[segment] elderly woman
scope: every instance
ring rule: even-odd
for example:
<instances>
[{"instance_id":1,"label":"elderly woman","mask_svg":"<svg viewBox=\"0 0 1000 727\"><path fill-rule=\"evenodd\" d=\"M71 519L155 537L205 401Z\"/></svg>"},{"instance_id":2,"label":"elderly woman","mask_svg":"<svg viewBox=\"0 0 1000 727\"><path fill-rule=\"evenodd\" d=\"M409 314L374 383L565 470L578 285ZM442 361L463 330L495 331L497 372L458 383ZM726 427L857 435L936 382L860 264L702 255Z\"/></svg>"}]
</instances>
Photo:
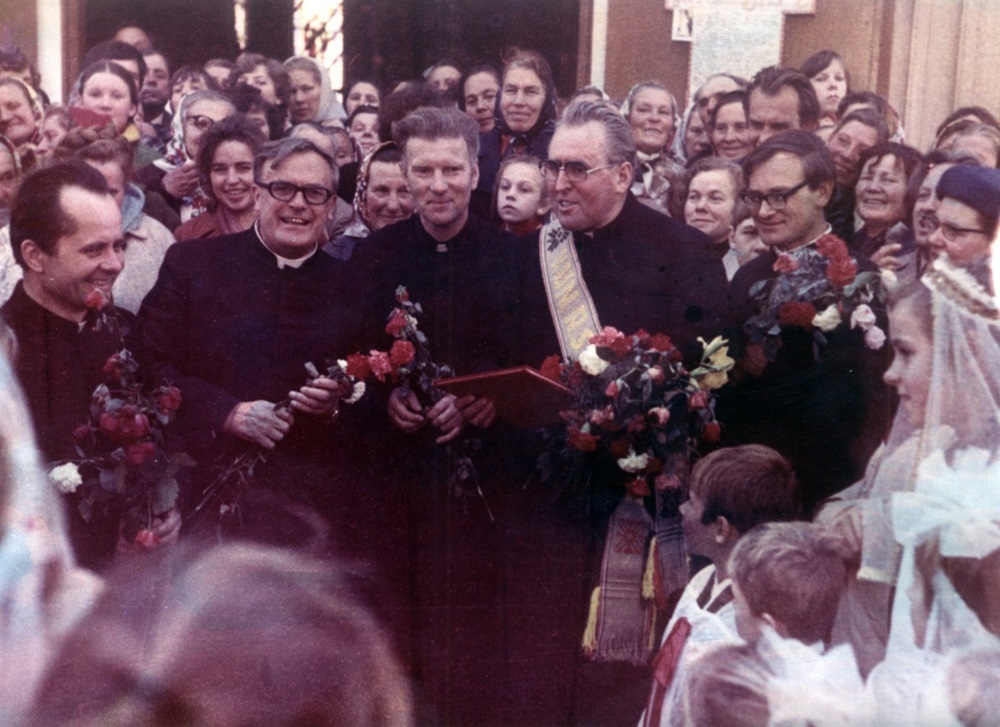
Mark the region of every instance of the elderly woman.
<instances>
[{"instance_id":1,"label":"elderly woman","mask_svg":"<svg viewBox=\"0 0 1000 727\"><path fill-rule=\"evenodd\" d=\"M919 165L921 157L915 149L891 141L869 148L861 154L861 172L855 187L856 213L863 223L861 229L855 234L852 247L859 258L867 258L880 267L895 268L900 263L893 257L896 253L909 251L902 250L900 243L887 240L890 229L906 219L905 197L909 178Z\"/></svg>"},{"instance_id":2,"label":"elderly woman","mask_svg":"<svg viewBox=\"0 0 1000 727\"><path fill-rule=\"evenodd\" d=\"M201 186L211 199L211 209L179 226L175 232L177 240L202 239L240 232L249 228L256 218L253 165L257 151L266 140L256 124L242 115L236 114L220 121L204 134L196 162Z\"/></svg>"},{"instance_id":3,"label":"elderly woman","mask_svg":"<svg viewBox=\"0 0 1000 727\"><path fill-rule=\"evenodd\" d=\"M732 248L737 216L743 204L738 197L744 186L742 169L732 161L713 157L697 161L685 175L686 191L684 206L684 222L706 234L713 243L713 250L724 267L728 280L732 279L740 265Z\"/></svg>"},{"instance_id":4,"label":"elderly woman","mask_svg":"<svg viewBox=\"0 0 1000 727\"><path fill-rule=\"evenodd\" d=\"M288 77L289 93L289 102L288 109L291 123L296 124L309 121L319 123L338 120L344 117L344 111L332 90L328 72L317 60L304 56L294 56L285 61L284 67Z\"/></svg>"},{"instance_id":5,"label":"elderly woman","mask_svg":"<svg viewBox=\"0 0 1000 727\"><path fill-rule=\"evenodd\" d=\"M660 83L653 81L646 81L633 86L619 110L629 123L636 143L638 161L632 191L639 201L656 210L669 215L669 202L672 186L676 187L684 173L683 165L670 154L670 148L677 126L677 104L672 94Z\"/></svg>"},{"instance_id":6,"label":"elderly woman","mask_svg":"<svg viewBox=\"0 0 1000 727\"><path fill-rule=\"evenodd\" d=\"M42 109L33 90L21 80L10 77L0 77L0 133L12 142L19 151L30 149L30 145L39 140L42 117Z\"/></svg>"},{"instance_id":7,"label":"elderly woman","mask_svg":"<svg viewBox=\"0 0 1000 727\"><path fill-rule=\"evenodd\" d=\"M476 121L479 125L481 133L489 133L495 126L496 99L499 92L501 81L500 73L491 64L480 64L470 69L462 83L462 92L459 99L459 108Z\"/></svg>"}]
</instances>

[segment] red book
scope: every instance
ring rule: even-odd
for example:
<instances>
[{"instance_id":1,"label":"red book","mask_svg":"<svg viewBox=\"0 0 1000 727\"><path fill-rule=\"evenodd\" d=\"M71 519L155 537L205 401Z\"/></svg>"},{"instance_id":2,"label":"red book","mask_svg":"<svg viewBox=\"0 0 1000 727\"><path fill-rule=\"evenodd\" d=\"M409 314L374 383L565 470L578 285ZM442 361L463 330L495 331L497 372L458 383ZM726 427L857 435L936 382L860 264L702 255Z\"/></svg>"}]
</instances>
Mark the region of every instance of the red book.
<instances>
[{"instance_id":1,"label":"red book","mask_svg":"<svg viewBox=\"0 0 1000 727\"><path fill-rule=\"evenodd\" d=\"M437 380L434 386L458 397L469 395L488 398L494 402L498 417L523 428L535 428L560 421L559 412L573 404L575 397L570 389L544 376L529 365L484 373Z\"/></svg>"}]
</instances>

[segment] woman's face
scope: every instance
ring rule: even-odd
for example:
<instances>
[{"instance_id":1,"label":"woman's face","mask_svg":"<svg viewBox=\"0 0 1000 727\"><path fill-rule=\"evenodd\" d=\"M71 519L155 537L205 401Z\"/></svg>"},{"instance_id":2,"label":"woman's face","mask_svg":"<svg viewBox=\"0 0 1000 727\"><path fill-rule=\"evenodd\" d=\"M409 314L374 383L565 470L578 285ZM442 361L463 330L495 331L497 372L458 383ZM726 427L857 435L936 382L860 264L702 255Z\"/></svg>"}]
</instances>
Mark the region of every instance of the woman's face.
<instances>
[{"instance_id":1,"label":"woman's face","mask_svg":"<svg viewBox=\"0 0 1000 727\"><path fill-rule=\"evenodd\" d=\"M697 174L691 181L684 209L685 223L700 230L717 243L727 241L732 230L732 219L736 198L732 175L724 170L712 170Z\"/></svg>"},{"instance_id":2,"label":"woman's face","mask_svg":"<svg viewBox=\"0 0 1000 727\"><path fill-rule=\"evenodd\" d=\"M129 86L121 77L109 72L99 72L92 75L86 82L81 92L83 106L110 117L117 131L121 133L127 128L137 110L131 99Z\"/></svg>"},{"instance_id":3,"label":"woman's face","mask_svg":"<svg viewBox=\"0 0 1000 727\"><path fill-rule=\"evenodd\" d=\"M256 87L260 89L263 100L273 105L279 105L280 101L277 96L275 85L265 65L259 65L250 72L240 75L237 80L238 83L245 83Z\"/></svg>"},{"instance_id":4,"label":"woman's face","mask_svg":"<svg viewBox=\"0 0 1000 727\"><path fill-rule=\"evenodd\" d=\"M880 233L904 219L905 211L906 174L902 163L893 155L885 155L879 159L871 158L864 164L855 189L857 204L856 211L865 224L866 235L873 236Z\"/></svg>"},{"instance_id":5,"label":"woman's face","mask_svg":"<svg viewBox=\"0 0 1000 727\"><path fill-rule=\"evenodd\" d=\"M494 115L496 98L499 91L499 84L493 74L486 72L480 72L467 77L464 86L465 113L475 120L479 125L480 132L487 132L492 130L495 125Z\"/></svg>"},{"instance_id":6,"label":"woman's face","mask_svg":"<svg viewBox=\"0 0 1000 727\"><path fill-rule=\"evenodd\" d=\"M671 98L668 92L658 88L647 87L641 89L634 94L630 104L628 119L638 150L648 154L655 154L664 150L673 136L675 120Z\"/></svg>"},{"instance_id":7,"label":"woman's face","mask_svg":"<svg viewBox=\"0 0 1000 727\"><path fill-rule=\"evenodd\" d=\"M941 201L936 194L937 185L945 171L955 165L947 163L942 163L934 166L929 170L918 190L913 212L914 234L916 243L919 247L927 249L930 238L937 226L937 211Z\"/></svg>"},{"instance_id":8,"label":"woman's face","mask_svg":"<svg viewBox=\"0 0 1000 727\"><path fill-rule=\"evenodd\" d=\"M689 159L694 157L701 152L709 148L710 144L708 136L698 113L693 111L689 117L689 122L686 128L685 135L685 145L686 154Z\"/></svg>"},{"instance_id":9,"label":"woman's face","mask_svg":"<svg viewBox=\"0 0 1000 727\"><path fill-rule=\"evenodd\" d=\"M18 179L16 165L10 151L6 145L0 145L0 210L4 210L9 211L18 185Z\"/></svg>"},{"instance_id":10,"label":"woman's face","mask_svg":"<svg viewBox=\"0 0 1000 727\"><path fill-rule=\"evenodd\" d=\"M717 155L723 158L733 160L740 159L751 151L748 128L744 109L741 103L729 103L723 106L717 106L715 124L711 132L712 144Z\"/></svg>"},{"instance_id":11,"label":"woman's face","mask_svg":"<svg viewBox=\"0 0 1000 727\"><path fill-rule=\"evenodd\" d=\"M840 102L847 93L847 83L846 76L843 66L839 60L834 59L828 66L810 79L820 103L822 116L835 116L837 108Z\"/></svg>"},{"instance_id":12,"label":"woman's face","mask_svg":"<svg viewBox=\"0 0 1000 727\"><path fill-rule=\"evenodd\" d=\"M500 217L507 225L514 225L526 222L545 213L542 201L544 181L537 166L524 163L508 164L504 169L499 182L497 198L497 210Z\"/></svg>"},{"instance_id":13,"label":"woman's face","mask_svg":"<svg viewBox=\"0 0 1000 727\"><path fill-rule=\"evenodd\" d=\"M923 426L930 387L933 354L932 341L925 331L926 322L922 321L910 305L903 301L889 311L890 337L894 352L892 364L883 376L885 383L896 389L900 399L900 410L906 412L912 425L919 428Z\"/></svg>"},{"instance_id":14,"label":"woman's face","mask_svg":"<svg viewBox=\"0 0 1000 727\"><path fill-rule=\"evenodd\" d=\"M37 131L37 121L31 104L23 89L13 83L0 86L0 133L5 135L17 146L30 142Z\"/></svg>"},{"instance_id":15,"label":"woman's face","mask_svg":"<svg viewBox=\"0 0 1000 727\"><path fill-rule=\"evenodd\" d=\"M192 160L197 159L202 137L214 124L228 117L234 111L226 102L210 99L203 99L187 104L184 110L183 128L184 142L188 157Z\"/></svg>"},{"instance_id":16,"label":"woman's face","mask_svg":"<svg viewBox=\"0 0 1000 727\"><path fill-rule=\"evenodd\" d=\"M375 161L369 167L369 185L366 199L368 219L374 232L390 224L410 216L414 208L412 197L401 164L397 163Z\"/></svg>"},{"instance_id":17,"label":"woman's face","mask_svg":"<svg viewBox=\"0 0 1000 727\"><path fill-rule=\"evenodd\" d=\"M290 97L289 108L292 123L301 123L307 121L314 121L318 115L321 96L321 88L315 76L307 70L296 69L289 72Z\"/></svg>"},{"instance_id":18,"label":"woman's face","mask_svg":"<svg viewBox=\"0 0 1000 727\"><path fill-rule=\"evenodd\" d=\"M197 74L180 80L173 85L171 89L171 108L177 111L180 107L181 102L186 95L198 90L205 90L206 86L203 78Z\"/></svg>"},{"instance_id":19,"label":"woman's face","mask_svg":"<svg viewBox=\"0 0 1000 727\"><path fill-rule=\"evenodd\" d=\"M358 82L351 87L344 105L346 113L349 116L358 107L364 105L372 106L376 108L380 107L380 95L378 89L372 84L365 82Z\"/></svg>"},{"instance_id":20,"label":"woman's face","mask_svg":"<svg viewBox=\"0 0 1000 727\"><path fill-rule=\"evenodd\" d=\"M239 214L252 210L255 204L254 193L253 167L254 155L250 147L241 141L223 141L216 147L209 170L210 184L214 198L224 207L231 212Z\"/></svg>"},{"instance_id":21,"label":"woman's face","mask_svg":"<svg viewBox=\"0 0 1000 727\"><path fill-rule=\"evenodd\" d=\"M545 100L545 89L539 76L532 70L515 66L507 70L504 79L501 103L501 113L509 129L515 133L526 133L534 127L540 116Z\"/></svg>"},{"instance_id":22,"label":"woman's face","mask_svg":"<svg viewBox=\"0 0 1000 727\"><path fill-rule=\"evenodd\" d=\"M360 113L352 121L348 131L350 135L355 141L361 150L362 155L365 155L378 144L378 118L377 114L371 113Z\"/></svg>"}]
</instances>

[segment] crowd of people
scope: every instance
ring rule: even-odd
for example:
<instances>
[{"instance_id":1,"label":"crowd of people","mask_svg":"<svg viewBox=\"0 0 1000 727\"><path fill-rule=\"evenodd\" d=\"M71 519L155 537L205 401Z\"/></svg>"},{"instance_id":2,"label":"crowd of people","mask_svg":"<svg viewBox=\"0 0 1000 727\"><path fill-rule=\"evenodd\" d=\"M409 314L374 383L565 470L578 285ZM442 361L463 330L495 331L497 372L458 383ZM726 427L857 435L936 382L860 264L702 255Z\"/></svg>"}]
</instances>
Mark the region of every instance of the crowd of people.
<instances>
[{"instance_id":1,"label":"crowd of people","mask_svg":"<svg viewBox=\"0 0 1000 727\"><path fill-rule=\"evenodd\" d=\"M562 99L543 53L512 48L501 67L442 59L418 77L386 87L367 77L333 88L327 70L313 58L272 59L252 52L175 69L147 31L130 25L87 51L66 105L49 104L29 59L16 48L0 50L0 471L1 720L4 724L685 725L994 725L1000 721L1000 317L993 260L1000 213L1000 122L984 107L960 107L942 121L929 151L907 146L903 120L882 96L852 87L849 58L819 50L797 68L765 67L748 80L721 70L697 87L686 109L661 82L640 79L622 99L589 85ZM556 354L569 383L605 366L592 353L633 336L693 372L718 336L716 383L684 393L680 410L652 409L631 421L614 420L623 375L587 421L537 430L517 425L505 415L528 390L487 388L454 395L435 380L533 366ZM709 408L719 423L696 438L682 433L668 462L598 450L591 432L624 430ZM553 437L564 446L558 465L544 455ZM641 380L648 391L664 377L653 368Z\"/></svg>"}]
</instances>

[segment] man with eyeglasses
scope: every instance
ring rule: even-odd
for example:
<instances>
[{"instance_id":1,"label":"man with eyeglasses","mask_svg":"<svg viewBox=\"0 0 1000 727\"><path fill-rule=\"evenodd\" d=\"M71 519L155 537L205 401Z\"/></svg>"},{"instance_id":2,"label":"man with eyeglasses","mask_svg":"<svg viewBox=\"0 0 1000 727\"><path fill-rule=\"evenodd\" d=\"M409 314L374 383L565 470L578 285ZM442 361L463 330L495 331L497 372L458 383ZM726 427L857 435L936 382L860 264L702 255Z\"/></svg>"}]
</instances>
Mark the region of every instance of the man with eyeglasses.
<instances>
[{"instance_id":1,"label":"man with eyeglasses","mask_svg":"<svg viewBox=\"0 0 1000 727\"><path fill-rule=\"evenodd\" d=\"M886 432L887 390L880 377L886 363L884 352L867 351L861 331L845 324L825 333L820 343L810 330L795 326L781 328L781 344L773 361L765 359L762 346L736 334L734 352L742 355L742 381L719 398L717 410L728 443L758 443L771 446L789 458L798 474L809 507L861 478L868 458ZM835 184L836 168L828 149L817 136L797 130L779 133L757 147L743 163L747 184L742 196L769 251L739 269L731 284L737 321L743 323L759 312L750 294L754 286L782 276L783 285L803 279L774 269L779 253L792 253L813 244L832 229L823 214ZM861 268L875 270L869 261L858 261ZM803 290L801 300L811 302L810 292Z\"/></svg>"},{"instance_id":2,"label":"man with eyeglasses","mask_svg":"<svg viewBox=\"0 0 1000 727\"><path fill-rule=\"evenodd\" d=\"M333 209L339 173L331 158L305 139L284 139L265 144L253 162L259 218L250 229L233 235L175 244L167 252L156 283L139 309L156 379L180 387L183 398L176 425L191 455L207 464L220 457L229 464L238 452L260 450L266 459L253 470L254 491L263 487L312 506L337 526L338 543L354 554L362 539L357 529L342 526L345 521L363 522L354 477L358 464L360 427L339 424L335 382L325 377L311 378L305 366L310 362L322 371L328 363L373 346L363 346L361 295L342 263L318 252L326 241L325 224ZM245 496L244 517L251 521L263 511L254 509L252 492ZM204 487L213 475L205 465L195 472L195 481ZM188 505L198 504L200 489L189 494ZM344 419L358 415L354 407Z\"/></svg>"}]
</instances>

